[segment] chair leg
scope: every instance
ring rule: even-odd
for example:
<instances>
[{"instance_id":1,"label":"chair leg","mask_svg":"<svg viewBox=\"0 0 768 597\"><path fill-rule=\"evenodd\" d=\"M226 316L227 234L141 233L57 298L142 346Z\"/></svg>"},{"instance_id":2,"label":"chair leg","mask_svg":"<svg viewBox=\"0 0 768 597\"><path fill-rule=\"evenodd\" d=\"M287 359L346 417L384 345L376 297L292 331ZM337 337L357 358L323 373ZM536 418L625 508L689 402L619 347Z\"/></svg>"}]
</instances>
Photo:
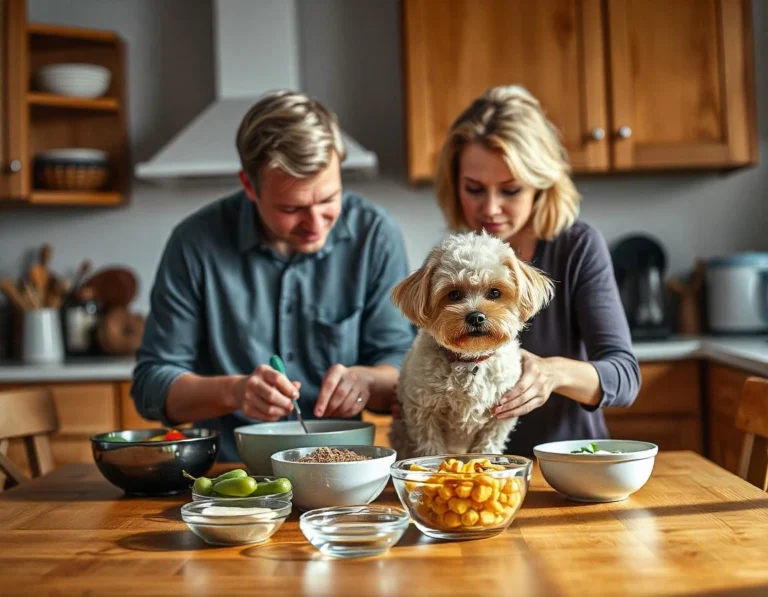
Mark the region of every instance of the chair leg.
<instances>
[{"instance_id":1,"label":"chair leg","mask_svg":"<svg viewBox=\"0 0 768 597\"><path fill-rule=\"evenodd\" d=\"M33 478L44 475L52 471L54 467L49 437L40 435L25 438L28 459Z\"/></svg>"},{"instance_id":2,"label":"chair leg","mask_svg":"<svg viewBox=\"0 0 768 597\"><path fill-rule=\"evenodd\" d=\"M24 482L26 478L22 471L18 467L16 464L3 454L0 454L0 470L8 476L10 480L9 484L10 488Z\"/></svg>"},{"instance_id":3,"label":"chair leg","mask_svg":"<svg viewBox=\"0 0 768 597\"><path fill-rule=\"evenodd\" d=\"M6 455L8 450L9 442L6 438L5 440L0 440L0 455ZM0 471L0 492L4 491L6 483L7 477L1 469Z\"/></svg>"},{"instance_id":4,"label":"chair leg","mask_svg":"<svg viewBox=\"0 0 768 597\"><path fill-rule=\"evenodd\" d=\"M746 478L747 481L760 488L764 491L768 491L768 439L760 436L755 436L754 442Z\"/></svg>"}]
</instances>

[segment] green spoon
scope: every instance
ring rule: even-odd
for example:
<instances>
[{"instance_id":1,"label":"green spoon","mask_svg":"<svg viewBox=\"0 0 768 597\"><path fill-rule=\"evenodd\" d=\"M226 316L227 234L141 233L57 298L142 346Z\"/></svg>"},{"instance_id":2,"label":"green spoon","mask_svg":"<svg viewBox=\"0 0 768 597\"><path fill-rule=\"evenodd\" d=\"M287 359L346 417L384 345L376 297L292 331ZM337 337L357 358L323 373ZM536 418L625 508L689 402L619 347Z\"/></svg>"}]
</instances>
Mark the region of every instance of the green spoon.
<instances>
[{"instance_id":1,"label":"green spoon","mask_svg":"<svg viewBox=\"0 0 768 597\"><path fill-rule=\"evenodd\" d=\"M271 357L269 362L270 366L281 374L286 375L286 370L283 361L279 355L276 354ZM303 419L299 405L298 399L294 399L294 404L299 422L300 422L305 433L310 433Z\"/></svg>"}]
</instances>

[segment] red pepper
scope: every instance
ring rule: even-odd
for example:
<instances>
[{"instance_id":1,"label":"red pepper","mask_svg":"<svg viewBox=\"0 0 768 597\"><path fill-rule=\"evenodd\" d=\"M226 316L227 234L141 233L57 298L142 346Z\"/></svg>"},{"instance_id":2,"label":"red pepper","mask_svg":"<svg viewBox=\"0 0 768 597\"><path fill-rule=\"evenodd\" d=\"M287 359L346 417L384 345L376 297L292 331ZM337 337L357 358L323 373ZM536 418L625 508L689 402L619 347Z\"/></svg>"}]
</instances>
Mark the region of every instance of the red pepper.
<instances>
[{"instance_id":1,"label":"red pepper","mask_svg":"<svg viewBox=\"0 0 768 597\"><path fill-rule=\"evenodd\" d=\"M183 433L177 430L173 429L166 433L163 437L163 441L170 441L183 440L187 438Z\"/></svg>"}]
</instances>

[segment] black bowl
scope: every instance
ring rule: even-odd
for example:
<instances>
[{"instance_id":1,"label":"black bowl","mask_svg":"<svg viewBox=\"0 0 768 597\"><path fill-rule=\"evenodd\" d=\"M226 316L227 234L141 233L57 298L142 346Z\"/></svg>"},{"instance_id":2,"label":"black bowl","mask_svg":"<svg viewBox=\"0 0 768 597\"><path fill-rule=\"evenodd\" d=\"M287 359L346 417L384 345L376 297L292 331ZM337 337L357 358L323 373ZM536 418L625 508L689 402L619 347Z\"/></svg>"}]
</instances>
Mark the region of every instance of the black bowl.
<instances>
[{"instance_id":1,"label":"black bowl","mask_svg":"<svg viewBox=\"0 0 768 597\"><path fill-rule=\"evenodd\" d=\"M183 470L195 477L204 475L216 461L220 447L220 435L218 431L206 429L189 429L181 430L189 439L157 442L144 441L165 431L161 429L127 430L99 434L91 437L93 456L100 471L107 480L129 494L148 496L173 495L190 489L191 481L182 475Z\"/></svg>"}]
</instances>

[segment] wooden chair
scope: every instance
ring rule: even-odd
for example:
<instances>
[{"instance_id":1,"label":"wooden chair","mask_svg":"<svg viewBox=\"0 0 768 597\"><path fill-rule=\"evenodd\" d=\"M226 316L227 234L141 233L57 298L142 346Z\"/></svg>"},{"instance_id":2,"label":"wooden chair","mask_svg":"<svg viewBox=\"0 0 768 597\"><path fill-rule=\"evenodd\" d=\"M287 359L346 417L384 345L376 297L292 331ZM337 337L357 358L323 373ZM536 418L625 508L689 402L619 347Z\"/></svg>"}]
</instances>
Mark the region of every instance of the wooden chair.
<instances>
[{"instance_id":1,"label":"wooden chair","mask_svg":"<svg viewBox=\"0 0 768 597\"><path fill-rule=\"evenodd\" d=\"M36 477L53 471L54 465L49 435L58 429L58 419L55 404L49 391L41 389L0 392L0 472L9 478L9 485L14 486L25 481L26 477L19 467L6 455L9 439L23 439L32 476Z\"/></svg>"},{"instance_id":2,"label":"wooden chair","mask_svg":"<svg viewBox=\"0 0 768 597\"><path fill-rule=\"evenodd\" d=\"M746 434L743 445L738 475L764 491L768 491L768 379L751 377L746 380L743 388L736 417L736 427Z\"/></svg>"}]
</instances>

